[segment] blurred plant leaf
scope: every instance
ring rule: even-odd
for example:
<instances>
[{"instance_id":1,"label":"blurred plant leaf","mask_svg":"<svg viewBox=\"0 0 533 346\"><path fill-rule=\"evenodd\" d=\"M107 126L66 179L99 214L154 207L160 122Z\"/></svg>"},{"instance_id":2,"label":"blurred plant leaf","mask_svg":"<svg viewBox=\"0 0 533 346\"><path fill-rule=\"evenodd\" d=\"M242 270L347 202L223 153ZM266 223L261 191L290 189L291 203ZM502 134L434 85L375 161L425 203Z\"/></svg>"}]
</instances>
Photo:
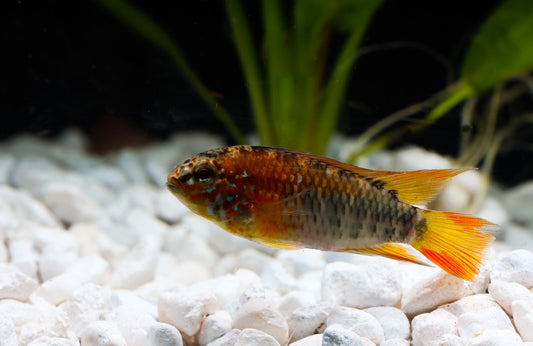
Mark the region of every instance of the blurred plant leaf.
<instances>
[{"instance_id":1,"label":"blurred plant leaf","mask_svg":"<svg viewBox=\"0 0 533 346\"><path fill-rule=\"evenodd\" d=\"M507 0L502 3L482 25L471 43L464 60L461 71L461 78L471 85L475 92L479 93L493 87L498 83L508 78L525 72L533 67L533 0Z\"/></svg>"},{"instance_id":2,"label":"blurred plant leaf","mask_svg":"<svg viewBox=\"0 0 533 346\"><path fill-rule=\"evenodd\" d=\"M357 148L348 156L353 160L374 150L382 148L393 142L399 134L417 132L434 123L456 106L467 99L494 87L508 78L525 73L533 68L533 0L506 0L499 5L480 27L473 39L465 55L460 72L460 77L449 90L448 94L429 112L424 121L391 130L379 136L364 146Z\"/></svg>"},{"instance_id":3,"label":"blurred plant leaf","mask_svg":"<svg viewBox=\"0 0 533 346\"><path fill-rule=\"evenodd\" d=\"M165 30L154 21L138 9L127 2L122 0L96 0L96 2L106 9L113 15L131 29L170 57L184 78L190 83L193 88L219 119L226 127L235 140L239 143L244 143L244 137L229 115L218 103L213 97L208 89L192 69L188 63L178 44L170 37Z\"/></svg>"}]
</instances>

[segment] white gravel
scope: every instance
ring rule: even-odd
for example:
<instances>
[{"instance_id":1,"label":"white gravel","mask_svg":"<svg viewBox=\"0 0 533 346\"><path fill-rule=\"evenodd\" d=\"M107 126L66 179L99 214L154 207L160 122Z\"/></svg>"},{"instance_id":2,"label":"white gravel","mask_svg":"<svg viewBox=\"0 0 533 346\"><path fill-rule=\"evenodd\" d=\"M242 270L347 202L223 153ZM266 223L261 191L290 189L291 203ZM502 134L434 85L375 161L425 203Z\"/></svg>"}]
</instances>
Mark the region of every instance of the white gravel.
<instances>
[{"instance_id":1,"label":"white gravel","mask_svg":"<svg viewBox=\"0 0 533 346\"><path fill-rule=\"evenodd\" d=\"M105 157L95 157L85 151L85 137L74 130L53 142L24 135L0 144L0 344L5 345L289 345L300 346L333 345L533 345L533 252L533 233L531 219L532 181L508 192L493 188L479 214L502 225L502 232L478 278L473 282L466 282L437 269L381 258L307 250L279 250L234 237L187 210L164 187L166 175L175 164L197 152L224 145L218 138L198 133L177 135L165 142L134 150L126 149ZM361 166L394 170L450 167L448 159L419 148L408 148L395 152L382 152L366 158ZM481 179L475 171L452 180L436 204L441 209L460 211L468 204ZM343 152L341 137L332 152Z\"/></svg>"}]
</instances>

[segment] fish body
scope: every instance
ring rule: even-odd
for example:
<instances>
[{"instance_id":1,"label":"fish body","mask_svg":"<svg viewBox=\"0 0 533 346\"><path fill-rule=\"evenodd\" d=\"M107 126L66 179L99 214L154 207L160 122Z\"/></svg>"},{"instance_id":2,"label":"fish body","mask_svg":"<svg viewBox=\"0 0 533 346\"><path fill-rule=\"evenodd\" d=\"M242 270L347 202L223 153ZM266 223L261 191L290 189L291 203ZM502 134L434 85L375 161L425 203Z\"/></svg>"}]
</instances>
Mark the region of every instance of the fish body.
<instances>
[{"instance_id":1,"label":"fish body","mask_svg":"<svg viewBox=\"0 0 533 346\"><path fill-rule=\"evenodd\" d=\"M276 148L243 145L210 150L194 156L175 167L168 176L167 186L174 195L194 212L210 220L231 233L252 240L284 248L306 247L324 250L374 254L422 264L428 264L422 254L445 270L457 276L470 280L474 278L492 238L491 232L496 226L484 220L461 214L427 210L417 207L428 202L443 186L446 180L465 171L464 169L432 170L404 172L377 171L360 168L327 158Z\"/></svg>"}]
</instances>

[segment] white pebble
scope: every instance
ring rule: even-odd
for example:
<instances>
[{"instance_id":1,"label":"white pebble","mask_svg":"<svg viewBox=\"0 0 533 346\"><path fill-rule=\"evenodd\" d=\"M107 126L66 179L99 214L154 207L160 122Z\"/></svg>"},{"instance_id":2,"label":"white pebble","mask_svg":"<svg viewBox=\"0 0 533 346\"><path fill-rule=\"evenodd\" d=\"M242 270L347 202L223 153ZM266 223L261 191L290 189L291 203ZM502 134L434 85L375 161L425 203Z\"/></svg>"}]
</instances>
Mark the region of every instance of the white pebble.
<instances>
[{"instance_id":1,"label":"white pebble","mask_svg":"<svg viewBox=\"0 0 533 346\"><path fill-rule=\"evenodd\" d=\"M238 337L237 341L236 346L279 346L280 343L270 335L260 330L255 329L251 328L247 328L242 330Z\"/></svg>"},{"instance_id":2,"label":"white pebble","mask_svg":"<svg viewBox=\"0 0 533 346\"><path fill-rule=\"evenodd\" d=\"M20 270L21 272L34 279L38 280L37 265L38 255L31 238L24 234L22 235L16 235L8 239L8 246L9 256L12 264Z\"/></svg>"},{"instance_id":3,"label":"white pebble","mask_svg":"<svg viewBox=\"0 0 533 346\"><path fill-rule=\"evenodd\" d=\"M362 338L355 332L340 325L332 324L326 328L323 334L322 342L322 346L364 346L364 342Z\"/></svg>"},{"instance_id":4,"label":"white pebble","mask_svg":"<svg viewBox=\"0 0 533 346\"><path fill-rule=\"evenodd\" d=\"M381 346L409 346L410 344L411 343L407 340L402 338L391 338L393 339L388 339L384 341L379 345ZM445 346L450 346L448 345L442 345Z\"/></svg>"},{"instance_id":5,"label":"white pebble","mask_svg":"<svg viewBox=\"0 0 533 346\"><path fill-rule=\"evenodd\" d=\"M316 299L314 295L310 292L294 290L281 297L279 304L279 310L285 317L289 317L293 311L299 308L316 304Z\"/></svg>"},{"instance_id":6,"label":"white pebble","mask_svg":"<svg viewBox=\"0 0 533 346\"><path fill-rule=\"evenodd\" d=\"M457 320L457 326L460 336L466 338L472 338L483 333L488 330L505 329L514 330L514 328L511 321L505 312L498 306L494 306L475 312L467 312L460 315Z\"/></svg>"},{"instance_id":7,"label":"white pebble","mask_svg":"<svg viewBox=\"0 0 533 346\"><path fill-rule=\"evenodd\" d=\"M233 327L239 329L252 328L257 329L274 337L280 345L287 344L289 335L288 332L288 323L279 311L269 308L257 308L257 305L253 304L245 304L236 311L233 317Z\"/></svg>"},{"instance_id":8,"label":"white pebble","mask_svg":"<svg viewBox=\"0 0 533 346\"><path fill-rule=\"evenodd\" d=\"M410 335L410 326L409 321L404 313L400 309L393 307L374 307L363 310L375 317L383 328L385 340L397 338L404 339L408 339Z\"/></svg>"},{"instance_id":9,"label":"white pebble","mask_svg":"<svg viewBox=\"0 0 533 346\"><path fill-rule=\"evenodd\" d=\"M334 307L331 311L327 320L327 327L336 324L353 332L362 337L366 337L376 344L380 344L384 339L384 333L383 329L379 323L378 320L368 313L354 308L344 307Z\"/></svg>"},{"instance_id":10,"label":"white pebble","mask_svg":"<svg viewBox=\"0 0 533 346\"><path fill-rule=\"evenodd\" d=\"M425 313L414 317L411 323L412 325L412 340L413 346L436 345L438 340L445 334L451 334L458 335L457 322L457 317L447 311L442 309L438 309L430 313Z\"/></svg>"},{"instance_id":11,"label":"white pebble","mask_svg":"<svg viewBox=\"0 0 533 346\"><path fill-rule=\"evenodd\" d=\"M124 337L128 346L144 346L149 330L156 322L154 318L141 309L134 306L126 305L121 305L111 314L110 318L116 325Z\"/></svg>"},{"instance_id":12,"label":"white pebble","mask_svg":"<svg viewBox=\"0 0 533 346\"><path fill-rule=\"evenodd\" d=\"M20 191L13 188L11 186L1 185L0 188L0 199L8 205L13 218L19 220L24 223L28 223L32 222L40 225L52 227L61 227L61 224L56 216L46 207L39 201L25 191Z\"/></svg>"},{"instance_id":13,"label":"white pebble","mask_svg":"<svg viewBox=\"0 0 533 346\"><path fill-rule=\"evenodd\" d=\"M98 320L105 316L108 311L108 306L107 308L109 293L102 287L91 283L87 283L75 289L67 300L63 303L59 305L58 309L65 323L70 331L74 332L76 336L80 337L89 324Z\"/></svg>"},{"instance_id":14,"label":"white pebble","mask_svg":"<svg viewBox=\"0 0 533 346\"><path fill-rule=\"evenodd\" d=\"M76 340L68 339L66 338L52 337L42 336L28 344L28 346L78 346L81 344Z\"/></svg>"},{"instance_id":15,"label":"white pebble","mask_svg":"<svg viewBox=\"0 0 533 346\"><path fill-rule=\"evenodd\" d=\"M227 333L232 329L232 319L229 313L223 310L220 310L206 317L203 322L199 334L198 339L198 343L203 346L207 344L216 339L221 337Z\"/></svg>"},{"instance_id":16,"label":"white pebble","mask_svg":"<svg viewBox=\"0 0 533 346\"><path fill-rule=\"evenodd\" d=\"M68 267L72 263L78 258L79 249L79 245L78 241L74 235L60 228L40 227L31 227L31 231L34 238L35 247L39 250L40 254L38 261L40 278L44 281L63 273Z\"/></svg>"},{"instance_id":17,"label":"white pebble","mask_svg":"<svg viewBox=\"0 0 533 346\"><path fill-rule=\"evenodd\" d=\"M71 224L77 222L95 222L107 218L106 213L98 203L84 192L80 187L70 183L56 182L52 182L42 187L40 193L42 196L42 202L60 219L67 224Z\"/></svg>"},{"instance_id":18,"label":"white pebble","mask_svg":"<svg viewBox=\"0 0 533 346\"><path fill-rule=\"evenodd\" d=\"M151 237L155 237L158 241L163 242L166 235L169 229L168 225L147 211L138 207L136 207L129 210L124 217L123 223L127 230L134 235L136 239L142 238L148 235Z\"/></svg>"},{"instance_id":19,"label":"white pebble","mask_svg":"<svg viewBox=\"0 0 533 346\"><path fill-rule=\"evenodd\" d=\"M140 159L136 152L130 149L121 149L117 154L115 160L117 165L123 172L130 182L137 184L142 183L147 183L148 177Z\"/></svg>"},{"instance_id":20,"label":"white pebble","mask_svg":"<svg viewBox=\"0 0 533 346\"><path fill-rule=\"evenodd\" d=\"M491 330L488 330L477 336L469 340L468 345L471 346L499 346L503 345L508 346L523 346L524 344L520 337L514 330L504 329L495 329Z\"/></svg>"},{"instance_id":21,"label":"white pebble","mask_svg":"<svg viewBox=\"0 0 533 346\"><path fill-rule=\"evenodd\" d=\"M118 261L114 265L121 270L114 271L111 280L111 285L115 288L134 289L145 283L153 280L158 261L158 257L160 244L155 236L145 236L139 240L137 244L130 250L127 256Z\"/></svg>"},{"instance_id":22,"label":"white pebble","mask_svg":"<svg viewBox=\"0 0 533 346\"><path fill-rule=\"evenodd\" d=\"M290 274L279 260L274 260L269 262L268 262L261 274L261 279L265 287L275 291L282 295L290 292L297 289L297 282L291 273Z\"/></svg>"},{"instance_id":23,"label":"white pebble","mask_svg":"<svg viewBox=\"0 0 533 346\"><path fill-rule=\"evenodd\" d=\"M459 278L451 275L443 271L439 270L428 277L406 288L403 294L401 302L401 309L409 318L424 312L430 311L441 305L457 300L469 293L469 288L465 280Z\"/></svg>"},{"instance_id":24,"label":"white pebble","mask_svg":"<svg viewBox=\"0 0 533 346\"><path fill-rule=\"evenodd\" d=\"M108 269L109 265L105 260L98 256L87 256L76 261L62 274L44 282L37 290L36 294L45 299L52 304L56 305L66 300L73 290L85 283L91 282L100 283L103 279Z\"/></svg>"},{"instance_id":25,"label":"white pebble","mask_svg":"<svg viewBox=\"0 0 533 346\"><path fill-rule=\"evenodd\" d=\"M207 315L215 312L217 303L216 297L213 294L205 292L183 291L167 291L160 295L158 302L158 311L159 321L173 325L181 332L187 335L192 336L196 334L200 329L203 318Z\"/></svg>"},{"instance_id":26,"label":"white pebble","mask_svg":"<svg viewBox=\"0 0 533 346\"><path fill-rule=\"evenodd\" d=\"M314 334L299 340L295 342L290 343L289 346L322 346L323 340L323 334Z\"/></svg>"},{"instance_id":27,"label":"white pebble","mask_svg":"<svg viewBox=\"0 0 533 346\"><path fill-rule=\"evenodd\" d=\"M298 250L279 250L276 256L278 260L280 260L288 271L297 278L303 274L315 270L322 270L325 265L325 263L323 251L311 249L302 249Z\"/></svg>"},{"instance_id":28,"label":"white pebble","mask_svg":"<svg viewBox=\"0 0 533 346\"><path fill-rule=\"evenodd\" d=\"M157 318L157 305L154 304L144 299L138 295L129 290L114 290L111 294L109 301L109 306L111 309L115 309L122 305L126 305L138 307L148 314L154 318Z\"/></svg>"},{"instance_id":29,"label":"white pebble","mask_svg":"<svg viewBox=\"0 0 533 346\"><path fill-rule=\"evenodd\" d=\"M207 346L234 346L237 342L241 330L237 329L233 329L227 333L223 336L207 344Z\"/></svg>"},{"instance_id":30,"label":"white pebble","mask_svg":"<svg viewBox=\"0 0 533 346\"><path fill-rule=\"evenodd\" d=\"M463 346L467 343L465 339L455 334L451 334L447 333L442 335L437 342L437 345L442 346Z\"/></svg>"},{"instance_id":31,"label":"white pebble","mask_svg":"<svg viewBox=\"0 0 533 346\"><path fill-rule=\"evenodd\" d=\"M0 299L15 299L21 301L26 301L28 298L38 286L37 281L21 272L16 268L10 265L0 264Z\"/></svg>"},{"instance_id":32,"label":"white pebble","mask_svg":"<svg viewBox=\"0 0 533 346\"><path fill-rule=\"evenodd\" d=\"M17 334L16 333L15 326L12 320L8 314L4 312L0 312L0 340L2 340L2 345L7 346L18 346Z\"/></svg>"},{"instance_id":33,"label":"white pebble","mask_svg":"<svg viewBox=\"0 0 533 346\"><path fill-rule=\"evenodd\" d=\"M115 324L113 322L105 320L101 320L93 322L86 328L82 334L81 339L81 346L125 346L127 345L126 341Z\"/></svg>"},{"instance_id":34,"label":"white pebble","mask_svg":"<svg viewBox=\"0 0 533 346\"><path fill-rule=\"evenodd\" d=\"M195 284L190 287L190 290L198 292L202 291L211 293L215 295L217 299L217 304L220 306L224 306L229 303L238 303L239 299L246 290L251 288L260 284L260 278L254 273L246 269L242 269L233 274L228 274L207 280L204 280Z\"/></svg>"},{"instance_id":35,"label":"white pebble","mask_svg":"<svg viewBox=\"0 0 533 346\"><path fill-rule=\"evenodd\" d=\"M466 296L462 298L455 302L440 307L458 317L467 312L475 312L483 310L488 308L495 307L499 306L489 294L480 294L474 295Z\"/></svg>"},{"instance_id":36,"label":"white pebble","mask_svg":"<svg viewBox=\"0 0 533 346\"><path fill-rule=\"evenodd\" d=\"M197 235L190 233L179 224L170 228L170 230L166 235L163 247L164 250L174 255L178 261L189 260L195 260L204 263L209 266L212 266L217 262L218 256L215 251L211 248L203 238Z\"/></svg>"},{"instance_id":37,"label":"white pebble","mask_svg":"<svg viewBox=\"0 0 533 346\"><path fill-rule=\"evenodd\" d=\"M175 327L165 323L156 322L149 328L148 333L146 339L145 346L183 346L183 340L181 335Z\"/></svg>"},{"instance_id":38,"label":"white pebble","mask_svg":"<svg viewBox=\"0 0 533 346\"><path fill-rule=\"evenodd\" d=\"M323 332L331 309L329 306L322 304L314 304L316 305L304 306L294 310L288 319L289 333L291 336L291 342L301 339L310 335Z\"/></svg>"},{"instance_id":39,"label":"white pebble","mask_svg":"<svg viewBox=\"0 0 533 346\"><path fill-rule=\"evenodd\" d=\"M341 262L331 263L325 266L322 282L322 300L332 304L360 308L364 308L376 306L393 306L397 304L401 297L401 279L398 268L398 263L392 260L376 258L363 265L357 265Z\"/></svg>"},{"instance_id":40,"label":"white pebble","mask_svg":"<svg viewBox=\"0 0 533 346\"><path fill-rule=\"evenodd\" d=\"M499 280L518 283L528 288L533 287L533 253L520 249L512 251L496 262L491 271L490 275L491 281Z\"/></svg>"},{"instance_id":41,"label":"white pebble","mask_svg":"<svg viewBox=\"0 0 533 346\"><path fill-rule=\"evenodd\" d=\"M514 324L521 337L523 341L533 342L533 303L527 299L527 301L521 300L517 300L512 303L512 313Z\"/></svg>"},{"instance_id":42,"label":"white pebble","mask_svg":"<svg viewBox=\"0 0 533 346\"><path fill-rule=\"evenodd\" d=\"M511 306L513 301L520 300L524 300L529 302L533 305L533 293L523 286L517 283L513 282L508 282L497 280L489 284L489 293L500 306L504 309L507 314L512 315L512 310Z\"/></svg>"}]
</instances>

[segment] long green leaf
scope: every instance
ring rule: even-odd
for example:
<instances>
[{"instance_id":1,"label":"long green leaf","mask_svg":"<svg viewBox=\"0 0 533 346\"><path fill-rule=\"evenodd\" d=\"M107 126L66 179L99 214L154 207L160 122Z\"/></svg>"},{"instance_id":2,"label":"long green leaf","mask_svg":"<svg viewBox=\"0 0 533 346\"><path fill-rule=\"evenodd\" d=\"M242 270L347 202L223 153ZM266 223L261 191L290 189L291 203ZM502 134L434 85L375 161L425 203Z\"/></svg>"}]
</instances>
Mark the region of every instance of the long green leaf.
<instances>
[{"instance_id":1,"label":"long green leaf","mask_svg":"<svg viewBox=\"0 0 533 346\"><path fill-rule=\"evenodd\" d=\"M262 78L251 35L250 29L242 8L240 0L226 0L226 7L235 44L242 67L245 78L247 82L247 86L252 105L256 128L261 143L271 143L275 142L275 135L266 102Z\"/></svg>"},{"instance_id":2,"label":"long green leaf","mask_svg":"<svg viewBox=\"0 0 533 346\"><path fill-rule=\"evenodd\" d=\"M211 95L210 91L201 81L191 68L186 60L184 55L178 45L157 23L126 1L120 0L95 0L126 25L133 31L143 37L149 42L169 56L176 65L183 76L219 119L226 127L235 140L240 143L244 143L244 137L235 124L229 115L217 102Z\"/></svg>"},{"instance_id":3,"label":"long green leaf","mask_svg":"<svg viewBox=\"0 0 533 346\"><path fill-rule=\"evenodd\" d=\"M471 84L478 93L493 87L506 78L523 73L533 68L533 0L507 0L500 5L482 25L473 39L464 60L461 71L461 78Z\"/></svg>"}]
</instances>

